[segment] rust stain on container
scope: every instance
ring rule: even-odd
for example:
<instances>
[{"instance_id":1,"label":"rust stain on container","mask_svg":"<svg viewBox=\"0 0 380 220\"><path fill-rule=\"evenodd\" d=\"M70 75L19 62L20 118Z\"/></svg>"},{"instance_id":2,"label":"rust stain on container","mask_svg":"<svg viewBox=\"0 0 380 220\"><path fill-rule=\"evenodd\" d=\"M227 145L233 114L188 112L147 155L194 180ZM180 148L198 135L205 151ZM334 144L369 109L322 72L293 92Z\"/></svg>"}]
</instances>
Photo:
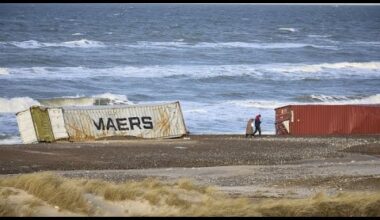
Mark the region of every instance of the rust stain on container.
<instances>
[{"instance_id":1,"label":"rust stain on container","mask_svg":"<svg viewBox=\"0 0 380 220\"><path fill-rule=\"evenodd\" d=\"M66 123L67 128L69 128L71 132L71 134L69 138L70 141L86 141L93 140L97 139L93 136L88 134L87 131L91 130L90 129L90 125L85 123L80 123L79 126L81 127L74 126L78 124L74 124ZM79 114L81 118L85 118L85 117L89 118L88 115L82 113L78 113L78 116Z\"/></svg>"},{"instance_id":2,"label":"rust stain on container","mask_svg":"<svg viewBox=\"0 0 380 220\"><path fill-rule=\"evenodd\" d=\"M169 136L170 132L170 125L169 116L165 109L159 109L159 115L160 115L159 119L157 123L157 125L159 129L162 132L163 136Z\"/></svg>"},{"instance_id":3,"label":"rust stain on container","mask_svg":"<svg viewBox=\"0 0 380 220\"><path fill-rule=\"evenodd\" d=\"M376 105L290 105L281 107L275 109L275 120L276 134L281 135L287 134L294 135L333 135L364 134L380 134L380 104Z\"/></svg>"}]
</instances>

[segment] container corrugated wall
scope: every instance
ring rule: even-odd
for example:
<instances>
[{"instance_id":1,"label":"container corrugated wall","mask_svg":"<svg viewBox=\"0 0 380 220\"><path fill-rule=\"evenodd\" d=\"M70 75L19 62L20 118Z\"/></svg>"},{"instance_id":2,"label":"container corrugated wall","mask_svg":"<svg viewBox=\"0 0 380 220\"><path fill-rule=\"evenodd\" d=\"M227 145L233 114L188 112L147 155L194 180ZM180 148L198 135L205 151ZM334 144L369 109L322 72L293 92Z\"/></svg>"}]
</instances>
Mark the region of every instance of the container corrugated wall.
<instances>
[{"instance_id":1,"label":"container corrugated wall","mask_svg":"<svg viewBox=\"0 0 380 220\"><path fill-rule=\"evenodd\" d=\"M92 140L105 137L118 136L132 136L144 138L166 138L179 137L184 135L187 133L179 103L178 101L173 103L150 105L139 105L106 107L76 108L64 108L64 116L65 126L71 140Z\"/></svg>"},{"instance_id":2,"label":"container corrugated wall","mask_svg":"<svg viewBox=\"0 0 380 220\"><path fill-rule=\"evenodd\" d=\"M353 134L380 134L380 105L292 105L281 107L276 109L276 134L308 135L337 135L344 134L342 135ZM286 130L286 123L290 124Z\"/></svg>"}]
</instances>

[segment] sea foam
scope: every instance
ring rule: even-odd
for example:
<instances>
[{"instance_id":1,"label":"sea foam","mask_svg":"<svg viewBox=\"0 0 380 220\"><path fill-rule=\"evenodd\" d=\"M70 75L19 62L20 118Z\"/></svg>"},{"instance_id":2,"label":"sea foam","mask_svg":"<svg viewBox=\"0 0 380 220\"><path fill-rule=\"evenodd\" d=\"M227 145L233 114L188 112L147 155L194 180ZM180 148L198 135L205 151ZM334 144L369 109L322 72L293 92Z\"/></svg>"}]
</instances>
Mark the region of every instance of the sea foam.
<instances>
[{"instance_id":1,"label":"sea foam","mask_svg":"<svg viewBox=\"0 0 380 220\"><path fill-rule=\"evenodd\" d=\"M85 39L81 39L79 40L69 41L57 43L47 43L41 42L34 40L23 41L19 42L15 41L8 42L8 44L10 44L20 48L27 49L33 49L47 47L58 47L79 48L90 48L103 47L106 45L105 44L99 41L89 40Z\"/></svg>"},{"instance_id":2,"label":"sea foam","mask_svg":"<svg viewBox=\"0 0 380 220\"><path fill-rule=\"evenodd\" d=\"M13 98L9 98L11 99L5 98L0 98L0 113L14 113L25 110L26 109L33 105L39 105L41 104L37 101L29 97L17 97Z\"/></svg>"},{"instance_id":3,"label":"sea foam","mask_svg":"<svg viewBox=\"0 0 380 220\"><path fill-rule=\"evenodd\" d=\"M372 62L348 62L330 63L308 64L274 63L270 64L226 65L173 65L135 66L119 66L108 68L69 67L41 67L19 68L6 68L3 75L0 74L0 78L45 78L61 78L63 74L67 78L87 78L109 76L124 78L125 77L151 78L174 77L173 76L200 79L223 77L233 77L246 76L258 79L283 80L292 80L315 79L321 80L326 79L350 78L355 77L363 79L369 78L380 79L380 62L374 61Z\"/></svg>"},{"instance_id":4,"label":"sea foam","mask_svg":"<svg viewBox=\"0 0 380 220\"><path fill-rule=\"evenodd\" d=\"M8 75L9 74L9 70L6 68L0 68L0 75Z\"/></svg>"},{"instance_id":5,"label":"sea foam","mask_svg":"<svg viewBox=\"0 0 380 220\"><path fill-rule=\"evenodd\" d=\"M281 27L283 28L278 28L278 30L283 31L291 32L295 32L298 30L294 28L289 28Z\"/></svg>"},{"instance_id":6,"label":"sea foam","mask_svg":"<svg viewBox=\"0 0 380 220\"><path fill-rule=\"evenodd\" d=\"M54 107L65 106L81 106L104 105L119 105L121 104L126 105L130 105L135 103L129 101L126 95L115 94L109 93L104 93L91 96L83 96L79 95L75 96L69 96L49 98L34 99L29 97L2 98L0 98L0 113L14 113L28 109L31 105L41 105Z\"/></svg>"},{"instance_id":7,"label":"sea foam","mask_svg":"<svg viewBox=\"0 0 380 220\"><path fill-rule=\"evenodd\" d=\"M276 43L254 42L201 42L193 44L182 42L177 41L171 42L172 41L166 42L158 42L140 41L135 44L124 44L128 47L139 48L144 48L167 49L190 49L195 48L193 49L200 48L240 48L263 49L281 49L300 48L309 47L313 48L336 49L336 46L320 45L302 43L280 42Z\"/></svg>"}]
</instances>

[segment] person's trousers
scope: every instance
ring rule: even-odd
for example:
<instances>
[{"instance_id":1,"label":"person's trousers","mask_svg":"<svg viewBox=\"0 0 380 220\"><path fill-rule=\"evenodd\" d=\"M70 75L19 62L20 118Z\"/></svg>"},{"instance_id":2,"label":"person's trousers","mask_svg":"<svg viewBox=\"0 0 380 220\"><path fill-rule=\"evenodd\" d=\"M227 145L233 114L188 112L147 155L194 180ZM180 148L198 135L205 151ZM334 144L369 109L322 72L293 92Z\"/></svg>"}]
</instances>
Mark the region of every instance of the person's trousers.
<instances>
[{"instance_id":1,"label":"person's trousers","mask_svg":"<svg viewBox=\"0 0 380 220\"><path fill-rule=\"evenodd\" d=\"M259 132L259 136L261 136L261 127L259 126L257 127L255 127L255 132L254 130L253 137L255 135L257 131Z\"/></svg>"}]
</instances>

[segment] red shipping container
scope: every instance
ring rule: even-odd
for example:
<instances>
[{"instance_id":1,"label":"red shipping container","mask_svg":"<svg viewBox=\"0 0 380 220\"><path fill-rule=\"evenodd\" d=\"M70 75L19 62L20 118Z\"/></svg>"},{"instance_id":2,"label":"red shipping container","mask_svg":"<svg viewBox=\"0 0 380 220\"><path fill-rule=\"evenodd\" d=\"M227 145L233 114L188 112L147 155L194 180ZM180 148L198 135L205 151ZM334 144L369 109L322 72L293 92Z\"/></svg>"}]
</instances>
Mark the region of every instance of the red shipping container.
<instances>
[{"instance_id":1,"label":"red shipping container","mask_svg":"<svg viewBox=\"0 0 380 220\"><path fill-rule=\"evenodd\" d=\"M291 105L280 107L275 109L275 120L276 134L279 135L287 134L294 135L338 135L361 134L380 134L380 104L375 105Z\"/></svg>"}]
</instances>

